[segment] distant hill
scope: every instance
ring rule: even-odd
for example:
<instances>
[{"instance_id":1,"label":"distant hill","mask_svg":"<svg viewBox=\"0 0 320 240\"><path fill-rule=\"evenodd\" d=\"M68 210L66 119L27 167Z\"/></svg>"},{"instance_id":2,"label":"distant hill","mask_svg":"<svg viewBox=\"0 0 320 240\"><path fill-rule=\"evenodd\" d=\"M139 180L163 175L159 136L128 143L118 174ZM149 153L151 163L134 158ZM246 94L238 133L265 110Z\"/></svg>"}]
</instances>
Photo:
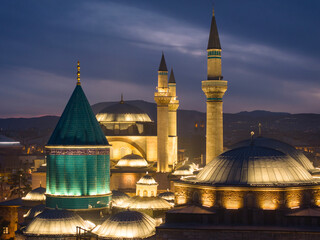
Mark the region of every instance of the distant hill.
<instances>
[{"instance_id":1,"label":"distant hill","mask_svg":"<svg viewBox=\"0 0 320 240\"><path fill-rule=\"evenodd\" d=\"M258 123L262 123L262 135L268 137L273 137L297 146L320 146L320 114L296 114L271 112L258 110L250 112L242 112L234 114L224 113L224 138L225 146L229 146L236 142L250 137L250 132L253 131L258 135ZM27 118L16 118L0 119L0 126L1 132L8 136L26 143L35 143L43 145L47 142L54 128L58 121L59 117L55 116L43 116L45 117ZM205 143L205 113L191 110L178 110L178 124L179 148L185 148L197 155L204 151ZM125 101L142 109L156 122L156 104L140 100ZM91 106L95 114L107 107L117 102L102 102Z\"/></svg>"}]
</instances>

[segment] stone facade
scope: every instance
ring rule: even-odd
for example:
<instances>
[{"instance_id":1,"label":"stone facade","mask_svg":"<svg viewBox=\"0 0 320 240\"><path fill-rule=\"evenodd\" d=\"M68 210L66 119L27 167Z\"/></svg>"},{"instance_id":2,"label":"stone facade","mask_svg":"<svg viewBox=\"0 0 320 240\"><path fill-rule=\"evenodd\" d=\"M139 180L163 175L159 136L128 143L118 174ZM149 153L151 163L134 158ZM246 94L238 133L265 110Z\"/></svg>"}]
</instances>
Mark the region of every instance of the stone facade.
<instances>
[{"instance_id":1,"label":"stone facade","mask_svg":"<svg viewBox=\"0 0 320 240\"><path fill-rule=\"evenodd\" d=\"M270 210L283 209L293 209L301 207L319 207L320 199L320 185L310 186L282 187L239 187L227 186L229 187L210 186L191 184L177 182L174 183L175 195L175 203L178 205L196 203L208 207L212 207L228 209L237 209L246 208Z\"/></svg>"}]
</instances>

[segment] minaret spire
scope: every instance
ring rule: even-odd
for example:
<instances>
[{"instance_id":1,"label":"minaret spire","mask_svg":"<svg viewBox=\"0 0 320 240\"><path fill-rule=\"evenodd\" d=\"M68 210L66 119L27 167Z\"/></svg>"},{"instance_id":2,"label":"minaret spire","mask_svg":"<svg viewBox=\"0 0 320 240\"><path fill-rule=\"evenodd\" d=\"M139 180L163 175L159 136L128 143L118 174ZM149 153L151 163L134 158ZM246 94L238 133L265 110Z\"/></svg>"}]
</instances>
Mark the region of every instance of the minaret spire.
<instances>
[{"instance_id":1,"label":"minaret spire","mask_svg":"<svg viewBox=\"0 0 320 240\"><path fill-rule=\"evenodd\" d=\"M162 56L161 61L159 66L159 70L157 71L168 71L167 68L164 56L164 54L162 51Z\"/></svg>"},{"instance_id":2,"label":"minaret spire","mask_svg":"<svg viewBox=\"0 0 320 240\"><path fill-rule=\"evenodd\" d=\"M208 45L207 49L221 49L220 41L219 37L218 30L217 26L214 12L214 8L213 8L211 24L210 32L209 36Z\"/></svg>"},{"instance_id":3,"label":"minaret spire","mask_svg":"<svg viewBox=\"0 0 320 240\"><path fill-rule=\"evenodd\" d=\"M81 85L80 78L80 61L78 61L77 64L77 85Z\"/></svg>"},{"instance_id":4,"label":"minaret spire","mask_svg":"<svg viewBox=\"0 0 320 240\"><path fill-rule=\"evenodd\" d=\"M173 72L173 68L171 68L170 78L169 79L169 83L176 83L175 80L174 73Z\"/></svg>"},{"instance_id":5,"label":"minaret spire","mask_svg":"<svg viewBox=\"0 0 320 240\"><path fill-rule=\"evenodd\" d=\"M123 97L123 93L121 93L121 98L120 103L123 104L124 102Z\"/></svg>"}]
</instances>

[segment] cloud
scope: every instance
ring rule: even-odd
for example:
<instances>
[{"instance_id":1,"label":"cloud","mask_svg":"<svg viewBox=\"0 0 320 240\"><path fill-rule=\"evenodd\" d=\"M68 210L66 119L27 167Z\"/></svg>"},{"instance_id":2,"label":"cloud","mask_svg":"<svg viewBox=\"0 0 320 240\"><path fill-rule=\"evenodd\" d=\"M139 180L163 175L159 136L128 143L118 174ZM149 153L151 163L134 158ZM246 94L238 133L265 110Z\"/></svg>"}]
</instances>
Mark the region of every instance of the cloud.
<instances>
[{"instance_id":1,"label":"cloud","mask_svg":"<svg viewBox=\"0 0 320 240\"><path fill-rule=\"evenodd\" d=\"M161 49L170 49L185 54L189 54L193 56L201 56L205 54L202 43L206 41L208 37L208 32L184 22L152 11L124 5L110 1L108 2L94 2L79 4L78 8L69 14L66 19L59 19L55 20L55 24L61 25L67 23L70 28L77 28L92 33L121 38L137 46L147 48L151 47Z\"/></svg>"}]
</instances>

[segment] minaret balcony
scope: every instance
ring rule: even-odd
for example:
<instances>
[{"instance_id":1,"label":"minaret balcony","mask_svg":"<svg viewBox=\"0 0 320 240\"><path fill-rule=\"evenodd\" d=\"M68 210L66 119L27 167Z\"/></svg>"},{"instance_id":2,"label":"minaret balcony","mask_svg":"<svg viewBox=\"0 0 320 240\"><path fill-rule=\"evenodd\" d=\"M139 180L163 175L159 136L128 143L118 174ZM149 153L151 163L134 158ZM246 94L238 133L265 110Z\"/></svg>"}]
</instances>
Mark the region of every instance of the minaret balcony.
<instances>
[{"instance_id":1,"label":"minaret balcony","mask_svg":"<svg viewBox=\"0 0 320 240\"><path fill-rule=\"evenodd\" d=\"M171 98L168 94L168 92L155 92L154 99L158 106L159 105L168 105L171 99Z\"/></svg>"},{"instance_id":2,"label":"minaret balcony","mask_svg":"<svg viewBox=\"0 0 320 240\"><path fill-rule=\"evenodd\" d=\"M202 81L202 89L205 94L206 94L207 99L222 99L223 96L227 89L227 81L219 80L204 80L206 81Z\"/></svg>"}]
</instances>

